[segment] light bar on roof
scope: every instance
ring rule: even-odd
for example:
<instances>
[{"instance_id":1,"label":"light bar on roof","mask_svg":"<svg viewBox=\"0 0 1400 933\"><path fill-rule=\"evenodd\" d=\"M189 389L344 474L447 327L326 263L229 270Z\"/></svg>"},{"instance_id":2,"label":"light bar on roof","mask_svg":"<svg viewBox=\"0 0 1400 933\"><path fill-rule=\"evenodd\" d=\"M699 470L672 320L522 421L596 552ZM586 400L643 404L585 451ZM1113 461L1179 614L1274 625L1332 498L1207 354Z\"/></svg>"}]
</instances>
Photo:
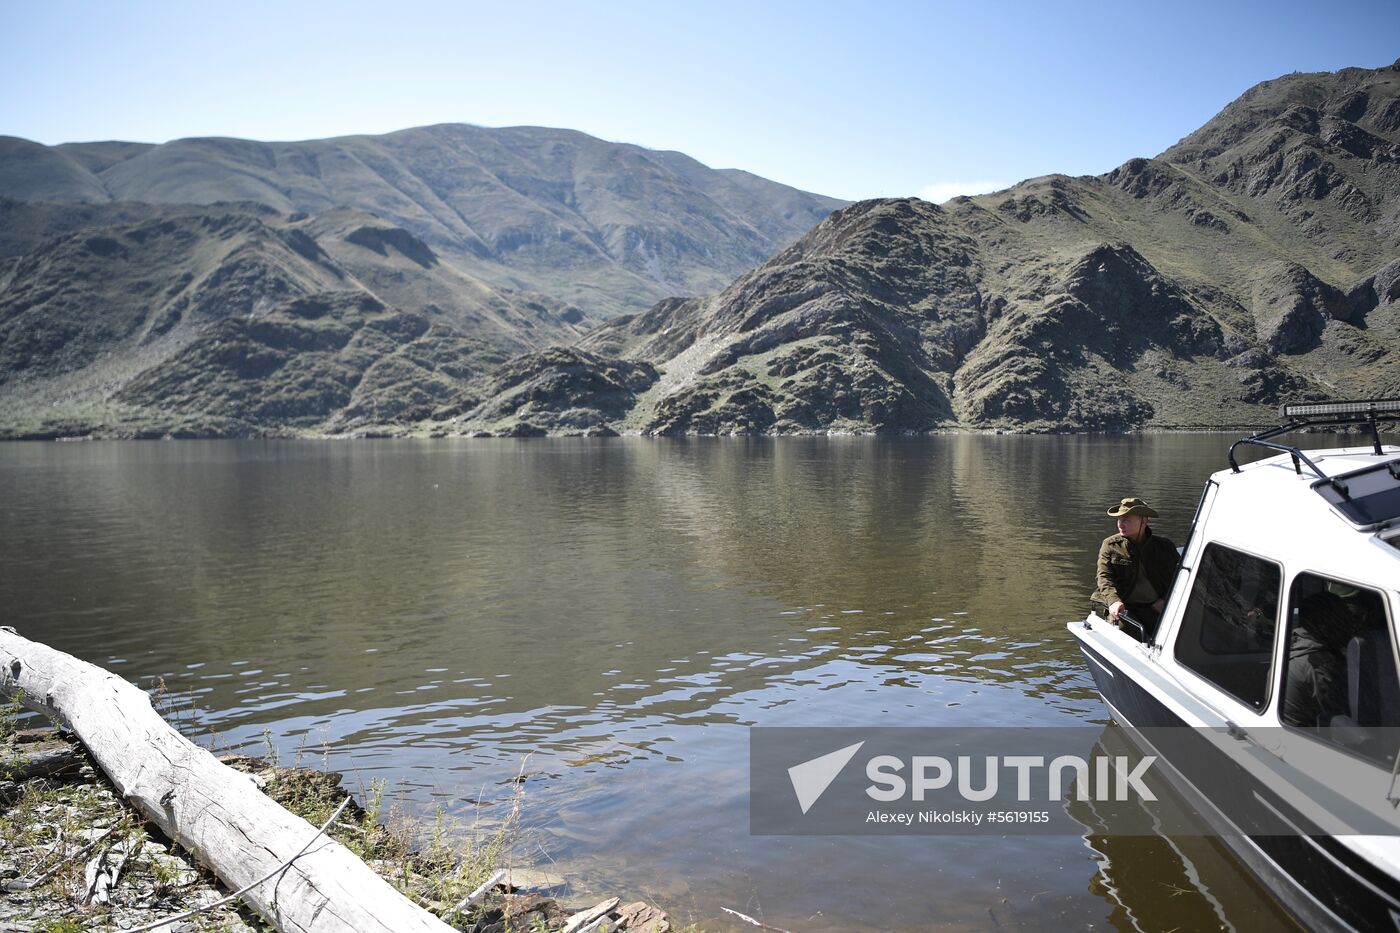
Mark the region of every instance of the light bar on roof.
<instances>
[{"instance_id":1,"label":"light bar on roof","mask_svg":"<svg viewBox=\"0 0 1400 933\"><path fill-rule=\"evenodd\" d=\"M1325 403L1286 403L1280 407L1279 414L1283 418L1380 414L1400 414L1400 399L1382 399L1361 401L1344 401Z\"/></svg>"}]
</instances>

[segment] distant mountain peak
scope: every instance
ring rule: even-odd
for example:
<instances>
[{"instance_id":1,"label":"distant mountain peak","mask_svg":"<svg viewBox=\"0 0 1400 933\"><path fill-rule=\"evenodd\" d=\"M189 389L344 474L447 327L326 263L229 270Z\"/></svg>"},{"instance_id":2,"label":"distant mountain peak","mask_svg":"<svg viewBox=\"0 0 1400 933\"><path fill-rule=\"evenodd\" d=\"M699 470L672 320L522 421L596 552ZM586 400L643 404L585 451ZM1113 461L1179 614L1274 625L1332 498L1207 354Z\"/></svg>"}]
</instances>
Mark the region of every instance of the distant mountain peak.
<instances>
[{"instance_id":1,"label":"distant mountain peak","mask_svg":"<svg viewBox=\"0 0 1400 933\"><path fill-rule=\"evenodd\" d=\"M375 136L361 135L295 142L270 142L214 137L180 139L158 145L112 142L45 146L13 138L0 138L0 194L24 200L174 204L257 201L283 213L319 213L344 207L369 212L413 235L442 260L495 285L548 293L603 315L642 308L669 294L711 291L781 249L841 202L748 175L710 169L680 153L604 141L577 131L528 126L494 128L448 122Z\"/></svg>"}]
</instances>

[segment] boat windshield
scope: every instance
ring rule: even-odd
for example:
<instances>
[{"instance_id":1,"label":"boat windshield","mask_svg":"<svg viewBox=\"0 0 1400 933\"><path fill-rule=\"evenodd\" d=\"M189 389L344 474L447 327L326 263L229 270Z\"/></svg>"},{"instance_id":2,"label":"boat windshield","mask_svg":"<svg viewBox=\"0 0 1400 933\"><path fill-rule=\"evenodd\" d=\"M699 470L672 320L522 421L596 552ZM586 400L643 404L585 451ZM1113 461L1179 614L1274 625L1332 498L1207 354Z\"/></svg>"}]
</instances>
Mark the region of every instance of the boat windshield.
<instances>
[{"instance_id":1,"label":"boat windshield","mask_svg":"<svg viewBox=\"0 0 1400 933\"><path fill-rule=\"evenodd\" d=\"M1400 460L1392 460L1327 479L1320 480L1312 485L1315 490L1353 524L1360 526L1374 526L1400 518Z\"/></svg>"}]
</instances>

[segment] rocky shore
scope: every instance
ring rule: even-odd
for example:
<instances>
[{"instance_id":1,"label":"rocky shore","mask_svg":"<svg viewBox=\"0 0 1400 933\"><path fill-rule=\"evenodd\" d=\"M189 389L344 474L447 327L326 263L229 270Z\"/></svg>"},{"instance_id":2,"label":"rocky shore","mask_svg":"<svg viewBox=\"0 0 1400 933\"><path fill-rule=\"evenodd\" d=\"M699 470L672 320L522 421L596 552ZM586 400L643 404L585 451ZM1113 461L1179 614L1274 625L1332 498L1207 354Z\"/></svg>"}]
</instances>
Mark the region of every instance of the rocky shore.
<instances>
[{"instance_id":1,"label":"rocky shore","mask_svg":"<svg viewBox=\"0 0 1400 933\"><path fill-rule=\"evenodd\" d=\"M185 932L251 933L273 929L229 895L217 878L124 803L78 742L52 729L19 730L0 722L0 933L75 933L92 930L140 930L173 917L158 929ZM318 826L346 802L327 834L351 849L386 880L458 930L486 933L547 930L569 933L664 933L673 927L661 909L640 901L624 905L616 896L582 910L566 907L553 893L565 886L561 878L530 870L499 870L504 840L499 836L482 844L451 843L437 836L422 845L380 823L381 787L363 805L341 787L341 774L278 764L250 756L224 756L224 763L252 775L265 794ZM461 904L478 891L480 896L466 907Z\"/></svg>"}]
</instances>

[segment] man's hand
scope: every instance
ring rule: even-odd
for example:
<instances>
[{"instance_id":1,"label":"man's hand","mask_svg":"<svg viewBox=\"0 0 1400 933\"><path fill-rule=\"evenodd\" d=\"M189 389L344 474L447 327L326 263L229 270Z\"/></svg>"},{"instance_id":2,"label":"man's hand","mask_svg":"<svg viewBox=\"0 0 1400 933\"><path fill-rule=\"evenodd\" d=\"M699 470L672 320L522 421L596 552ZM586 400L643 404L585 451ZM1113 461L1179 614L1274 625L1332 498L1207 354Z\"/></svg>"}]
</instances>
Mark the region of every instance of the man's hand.
<instances>
[{"instance_id":1,"label":"man's hand","mask_svg":"<svg viewBox=\"0 0 1400 933\"><path fill-rule=\"evenodd\" d=\"M1115 624L1119 622L1119 614L1124 608L1124 603L1121 601L1115 601L1109 608L1109 620Z\"/></svg>"},{"instance_id":2,"label":"man's hand","mask_svg":"<svg viewBox=\"0 0 1400 933\"><path fill-rule=\"evenodd\" d=\"M1165 603L1164 599L1159 598L1152 604L1152 608L1159 614L1164 610Z\"/></svg>"}]
</instances>

